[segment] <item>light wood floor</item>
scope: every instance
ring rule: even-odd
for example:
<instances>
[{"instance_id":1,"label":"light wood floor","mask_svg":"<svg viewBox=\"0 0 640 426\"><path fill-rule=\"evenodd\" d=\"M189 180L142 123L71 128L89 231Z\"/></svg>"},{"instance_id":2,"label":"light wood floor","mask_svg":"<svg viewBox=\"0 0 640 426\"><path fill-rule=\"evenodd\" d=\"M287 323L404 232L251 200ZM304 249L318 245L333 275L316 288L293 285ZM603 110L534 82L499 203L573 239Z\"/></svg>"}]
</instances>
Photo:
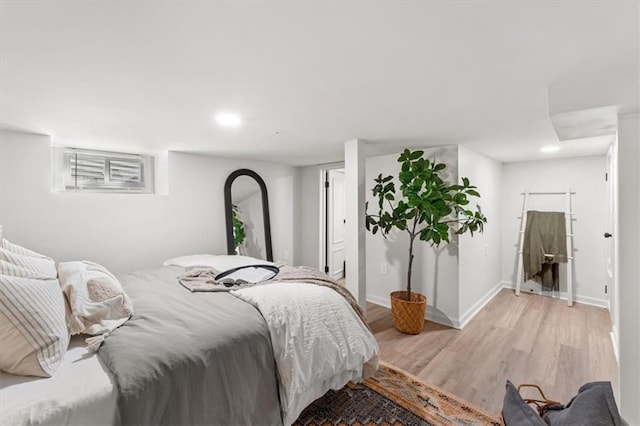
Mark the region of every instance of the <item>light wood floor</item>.
<instances>
[{"instance_id":1,"label":"light wood floor","mask_svg":"<svg viewBox=\"0 0 640 426\"><path fill-rule=\"evenodd\" d=\"M583 383L598 380L612 381L613 389L617 388L617 366L610 337L610 319L606 309L581 304L568 307L565 301L527 294L516 297L512 291L504 289L486 306L482 309L462 331L427 321L422 334L414 336L402 334L393 328L389 309L368 303L369 322L381 349L381 359L413 374L426 382L447 390L497 416L501 411L505 383L508 378L516 385L523 383L535 383L542 387L547 397L566 403Z\"/></svg>"}]
</instances>

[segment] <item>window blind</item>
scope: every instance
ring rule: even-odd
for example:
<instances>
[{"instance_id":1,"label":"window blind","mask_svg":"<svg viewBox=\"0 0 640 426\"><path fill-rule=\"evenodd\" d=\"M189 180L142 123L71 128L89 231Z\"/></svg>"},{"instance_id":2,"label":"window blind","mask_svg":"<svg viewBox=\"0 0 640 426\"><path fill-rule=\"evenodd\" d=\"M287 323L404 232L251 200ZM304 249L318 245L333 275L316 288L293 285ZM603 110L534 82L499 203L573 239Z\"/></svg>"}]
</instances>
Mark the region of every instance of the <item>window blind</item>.
<instances>
[{"instance_id":1,"label":"window blind","mask_svg":"<svg viewBox=\"0 0 640 426\"><path fill-rule=\"evenodd\" d=\"M83 150L72 148L63 148L62 156L64 179L64 190L85 190L122 192L135 192L148 193L152 192L152 176L153 158L149 156L114 152Z\"/></svg>"}]
</instances>

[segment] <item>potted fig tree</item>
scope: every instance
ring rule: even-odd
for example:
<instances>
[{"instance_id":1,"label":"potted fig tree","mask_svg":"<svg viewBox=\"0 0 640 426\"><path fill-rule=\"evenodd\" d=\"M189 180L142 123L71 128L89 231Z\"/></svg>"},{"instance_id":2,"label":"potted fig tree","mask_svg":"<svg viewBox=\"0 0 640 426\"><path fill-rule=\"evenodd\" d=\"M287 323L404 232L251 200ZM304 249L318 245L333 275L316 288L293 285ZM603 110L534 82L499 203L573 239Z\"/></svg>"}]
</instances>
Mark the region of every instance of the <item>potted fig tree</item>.
<instances>
[{"instance_id":1,"label":"potted fig tree","mask_svg":"<svg viewBox=\"0 0 640 426\"><path fill-rule=\"evenodd\" d=\"M397 189L393 176L383 177L381 173L374 179L375 185L372 189L372 194L377 200L378 210L377 214L366 214L366 229L375 234L379 232L386 238L393 229L408 233L409 239L406 291L396 291L391 293L392 318L394 327L403 333L412 334L419 334L424 326L426 299L424 295L412 291L412 269L414 257L414 244L417 239L435 246L450 242L450 233L459 234L481 232L487 220L478 204L474 210L468 207L470 197L480 197L476 187L471 185L468 178L462 177L461 184L445 182L446 164L425 158L424 151L404 149L397 160L401 165L398 177L399 185Z\"/></svg>"}]
</instances>

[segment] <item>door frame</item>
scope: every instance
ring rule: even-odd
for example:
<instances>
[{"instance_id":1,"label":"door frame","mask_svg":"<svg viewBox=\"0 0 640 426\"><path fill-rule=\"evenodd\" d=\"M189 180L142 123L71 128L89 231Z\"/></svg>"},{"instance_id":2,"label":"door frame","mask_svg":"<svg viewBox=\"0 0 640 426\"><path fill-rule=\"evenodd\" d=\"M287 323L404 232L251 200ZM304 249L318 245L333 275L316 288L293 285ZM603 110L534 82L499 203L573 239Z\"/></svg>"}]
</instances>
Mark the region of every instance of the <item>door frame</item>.
<instances>
[{"instance_id":1,"label":"door frame","mask_svg":"<svg viewBox=\"0 0 640 426\"><path fill-rule=\"evenodd\" d=\"M318 177L319 199L319 243L319 254L318 263L320 271L326 271L328 267L328 240L327 225L328 217L327 213L328 203L328 189L325 185L328 179L328 172L331 170L342 169L346 168L343 162L326 165L320 168Z\"/></svg>"},{"instance_id":2,"label":"door frame","mask_svg":"<svg viewBox=\"0 0 640 426\"><path fill-rule=\"evenodd\" d=\"M618 197L618 173L617 132L615 138L605 155L606 167L608 171L607 182L607 189L609 206L608 219L606 226L606 232L612 233L611 241L606 242L610 245L611 266L610 266L612 275L608 297L609 304L608 308L611 321L611 337L616 358L619 363L619 308L620 304L619 293L619 249L618 236L620 231L618 221L619 210L618 209L619 202Z\"/></svg>"}]
</instances>

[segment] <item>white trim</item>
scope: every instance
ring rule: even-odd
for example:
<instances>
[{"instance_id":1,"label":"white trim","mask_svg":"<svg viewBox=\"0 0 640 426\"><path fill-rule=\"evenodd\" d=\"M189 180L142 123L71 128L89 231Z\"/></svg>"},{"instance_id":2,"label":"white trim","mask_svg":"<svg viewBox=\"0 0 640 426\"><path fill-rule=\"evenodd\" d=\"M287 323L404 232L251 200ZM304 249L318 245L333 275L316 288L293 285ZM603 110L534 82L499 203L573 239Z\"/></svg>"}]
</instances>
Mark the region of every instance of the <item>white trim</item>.
<instances>
[{"instance_id":1,"label":"white trim","mask_svg":"<svg viewBox=\"0 0 640 426\"><path fill-rule=\"evenodd\" d=\"M319 174L320 187L319 192L319 206L320 210L319 215L319 248L318 253L319 257L318 264L318 269L325 273L325 264L326 254L325 256L326 248L325 229L326 217L325 181L327 169L320 167Z\"/></svg>"},{"instance_id":2,"label":"white trim","mask_svg":"<svg viewBox=\"0 0 640 426\"><path fill-rule=\"evenodd\" d=\"M504 282L500 281L488 292L479 300L473 305L463 314L460 317L459 324L460 322L460 329L463 329L475 316L481 310L502 290Z\"/></svg>"},{"instance_id":3,"label":"white trim","mask_svg":"<svg viewBox=\"0 0 640 426\"><path fill-rule=\"evenodd\" d=\"M600 307L607 309L608 305L607 299L601 299L578 295L574 295L573 300L579 303ZM508 281L502 281L503 287L515 290L515 287L513 283ZM566 292L560 292L558 299L563 300L568 300ZM528 294L527 293L549 297L543 294L523 291L522 293Z\"/></svg>"},{"instance_id":4,"label":"white trim","mask_svg":"<svg viewBox=\"0 0 640 426\"><path fill-rule=\"evenodd\" d=\"M367 294L367 298L366 296L367 302L369 302L390 309L390 299L386 298L383 298L379 296L370 294Z\"/></svg>"},{"instance_id":5,"label":"white trim","mask_svg":"<svg viewBox=\"0 0 640 426\"><path fill-rule=\"evenodd\" d=\"M460 330L462 329L459 319L455 318L453 319L449 318L444 314L432 307L427 307L426 311L426 319L430 321L434 322Z\"/></svg>"},{"instance_id":6,"label":"white trim","mask_svg":"<svg viewBox=\"0 0 640 426\"><path fill-rule=\"evenodd\" d=\"M615 357L619 367L619 357L618 336L618 332L616 326L613 326L611 331L610 334Z\"/></svg>"},{"instance_id":7,"label":"white trim","mask_svg":"<svg viewBox=\"0 0 640 426\"><path fill-rule=\"evenodd\" d=\"M457 319L452 319L441 313L431 306L427 305L426 312L426 320L444 325L450 327L461 329L460 325L460 321ZM367 294L366 298L368 302L385 307L386 308L391 309L390 298L384 298L371 294Z\"/></svg>"}]
</instances>

